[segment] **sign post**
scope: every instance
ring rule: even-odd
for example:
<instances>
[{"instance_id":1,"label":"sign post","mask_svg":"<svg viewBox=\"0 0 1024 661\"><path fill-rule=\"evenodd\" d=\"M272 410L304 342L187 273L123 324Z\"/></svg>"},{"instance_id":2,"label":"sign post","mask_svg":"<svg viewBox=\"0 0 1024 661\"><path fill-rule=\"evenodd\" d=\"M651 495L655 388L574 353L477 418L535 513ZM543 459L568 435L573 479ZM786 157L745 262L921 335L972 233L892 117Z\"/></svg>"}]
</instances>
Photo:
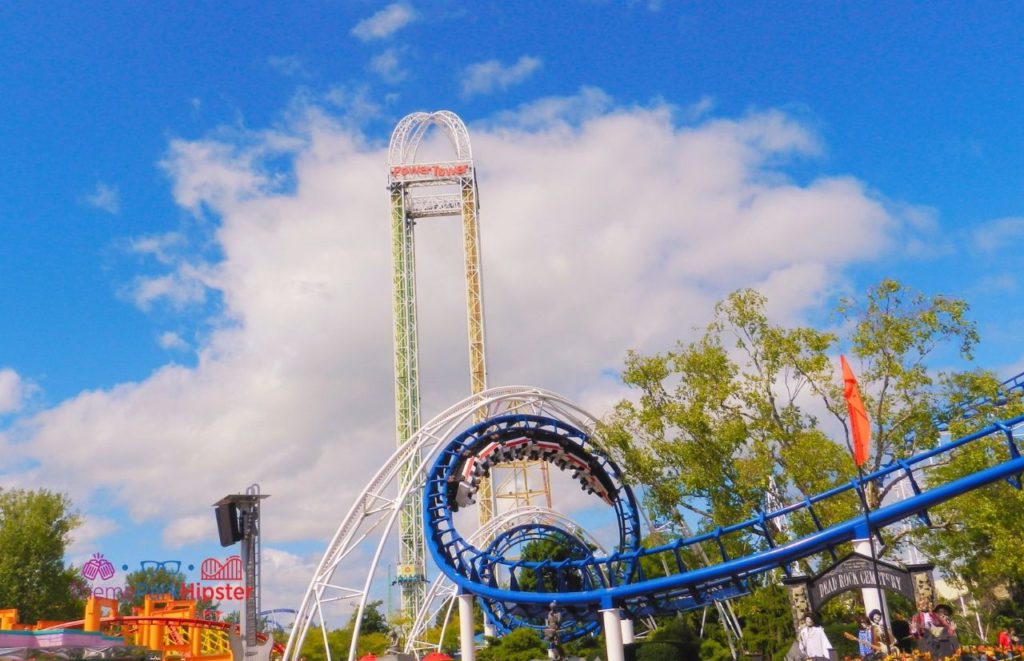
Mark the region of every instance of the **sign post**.
<instances>
[{"instance_id":1,"label":"sign post","mask_svg":"<svg viewBox=\"0 0 1024 661\"><path fill-rule=\"evenodd\" d=\"M238 541L242 542L240 554L244 571L245 607L240 623L245 657L252 657L258 654L257 634L260 591L259 550L259 519L260 501L270 496L260 494L258 485L254 484L247 488L245 494L230 494L215 503L219 531L222 546L228 546Z\"/></svg>"}]
</instances>

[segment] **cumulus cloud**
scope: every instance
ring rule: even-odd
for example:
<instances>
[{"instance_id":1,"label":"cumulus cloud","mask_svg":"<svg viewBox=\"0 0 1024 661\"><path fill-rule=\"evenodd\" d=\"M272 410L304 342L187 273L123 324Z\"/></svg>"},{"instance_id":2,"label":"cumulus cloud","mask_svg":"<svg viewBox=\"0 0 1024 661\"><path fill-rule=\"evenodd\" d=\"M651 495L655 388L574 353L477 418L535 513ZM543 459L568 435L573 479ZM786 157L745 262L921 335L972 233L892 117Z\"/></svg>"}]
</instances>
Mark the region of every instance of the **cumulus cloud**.
<instances>
[{"instance_id":1,"label":"cumulus cloud","mask_svg":"<svg viewBox=\"0 0 1024 661\"><path fill-rule=\"evenodd\" d=\"M463 70L461 83L462 95L468 97L479 94L486 94L496 91L504 90L512 86L523 82L542 67L542 62L540 58L524 55L519 58L516 63L506 66L498 60L490 60L469 65Z\"/></svg>"},{"instance_id":2,"label":"cumulus cloud","mask_svg":"<svg viewBox=\"0 0 1024 661\"><path fill-rule=\"evenodd\" d=\"M83 202L88 205L114 215L119 214L121 209L120 193L116 186L110 186L102 182L98 182L95 190L82 198Z\"/></svg>"},{"instance_id":3,"label":"cumulus cloud","mask_svg":"<svg viewBox=\"0 0 1024 661\"><path fill-rule=\"evenodd\" d=\"M400 2L391 4L367 18L360 21L351 31L352 35L363 41L368 41L387 38L416 19L417 15L411 6L405 3Z\"/></svg>"},{"instance_id":4,"label":"cumulus cloud","mask_svg":"<svg viewBox=\"0 0 1024 661\"><path fill-rule=\"evenodd\" d=\"M16 412L22 408L23 401L26 394L27 386L15 370L8 368L2 368L0 371L0 415Z\"/></svg>"},{"instance_id":5,"label":"cumulus cloud","mask_svg":"<svg viewBox=\"0 0 1024 661\"><path fill-rule=\"evenodd\" d=\"M170 350L177 350L181 351L189 349L188 343L177 333L171 331L167 331L160 334L157 339L158 345L162 348Z\"/></svg>"},{"instance_id":6,"label":"cumulus cloud","mask_svg":"<svg viewBox=\"0 0 1024 661\"><path fill-rule=\"evenodd\" d=\"M981 253L991 253L999 251L1011 245L1019 245L1024 239L1024 218L1018 217L1009 217L988 221L978 226L973 232L972 243L975 250Z\"/></svg>"},{"instance_id":7,"label":"cumulus cloud","mask_svg":"<svg viewBox=\"0 0 1024 661\"><path fill-rule=\"evenodd\" d=\"M67 551L71 564L79 566L85 563L94 553L102 551L102 544L100 540L112 533L117 532L120 528L119 524L109 517L91 514L87 514L81 517L80 525L71 532L71 542Z\"/></svg>"},{"instance_id":8,"label":"cumulus cloud","mask_svg":"<svg viewBox=\"0 0 1024 661\"><path fill-rule=\"evenodd\" d=\"M160 263L166 265L172 264L186 246L186 240L182 234L175 232L169 232L158 235L148 235L136 237L129 240L126 248L128 252L151 257L155 259Z\"/></svg>"},{"instance_id":9,"label":"cumulus cloud","mask_svg":"<svg viewBox=\"0 0 1024 661\"><path fill-rule=\"evenodd\" d=\"M262 512L266 544L325 538L394 447L390 231L384 148L354 127L312 110L294 125L271 132L172 141L164 164L178 205L213 222L217 257L207 262L178 253L178 239L142 237L134 244L141 253L167 255L164 273L140 280L131 292L142 307L163 300L185 304L215 295L224 303L198 336L196 366L166 365L145 379L82 393L32 417L18 458L35 467L20 478L66 490L83 509L96 497L127 510L136 521L160 521L168 545L210 538L209 503L224 494L226 475L236 486L256 482L273 497ZM529 383L565 393L599 414L622 393L613 375L627 350L659 351L708 321L714 302L736 287L755 286L771 294L773 316L795 318L843 283L845 267L881 256L893 244L901 221L852 176L823 176L798 184L786 177L786 163L815 155L821 146L810 129L785 114L771 111L680 126L670 106L620 107L598 89L571 97L538 101L471 128L482 201L480 216L490 384ZM417 226L418 301L424 421L466 395L468 382L461 228L457 219L437 219ZM172 484L184 474L190 486L172 499L137 498L153 484ZM308 559L283 556L282 564L307 580ZM424 153L448 149L444 135L427 134ZM292 186L277 184L283 156Z\"/></svg>"},{"instance_id":10,"label":"cumulus cloud","mask_svg":"<svg viewBox=\"0 0 1024 661\"><path fill-rule=\"evenodd\" d=\"M386 81L393 83L399 82L405 79L408 75L407 71L402 68L398 50L394 48L390 48L371 59L370 65L370 69Z\"/></svg>"},{"instance_id":11,"label":"cumulus cloud","mask_svg":"<svg viewBox=\"0 0 1024 661\"><path fill-rule=\"evenodd\" d=\"M150 310L156 303L166 302L178 311L188 306L205 302L208 289L207 275L202 266L183 263L173 273L149 277L141 276L125 291L125 295L138 307L143 310Z\"/></svg>"}]
</instances>

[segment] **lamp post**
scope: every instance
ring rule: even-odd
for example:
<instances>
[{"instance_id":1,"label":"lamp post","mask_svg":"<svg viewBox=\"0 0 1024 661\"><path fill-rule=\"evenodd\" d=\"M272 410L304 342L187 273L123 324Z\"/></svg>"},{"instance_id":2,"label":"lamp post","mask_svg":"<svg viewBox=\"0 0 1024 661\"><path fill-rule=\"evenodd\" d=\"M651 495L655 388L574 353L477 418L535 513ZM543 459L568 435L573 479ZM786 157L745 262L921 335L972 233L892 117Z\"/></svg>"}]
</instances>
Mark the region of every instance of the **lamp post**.
<instances>
[{"instance_id":1,"label":"lamp post","mask_svg":"<svg viewBox=\"0 0 1024 661\"><path fill-rule=\"evenodd\" d=\"M259 536L259 521L260 501L270 496L260 494L258 484L249 485L244 494L231 494L214 503L221 545L226 547L240 541L242 545L240 554L244 569L244 581L245 605L244 616L240 618L242 639L244 647L244 656L249 657L254 656L258 653L256 636L258 624L257 615L259 611L260 589L259 553L260 549Z\"/></svg>"}]
</instances>

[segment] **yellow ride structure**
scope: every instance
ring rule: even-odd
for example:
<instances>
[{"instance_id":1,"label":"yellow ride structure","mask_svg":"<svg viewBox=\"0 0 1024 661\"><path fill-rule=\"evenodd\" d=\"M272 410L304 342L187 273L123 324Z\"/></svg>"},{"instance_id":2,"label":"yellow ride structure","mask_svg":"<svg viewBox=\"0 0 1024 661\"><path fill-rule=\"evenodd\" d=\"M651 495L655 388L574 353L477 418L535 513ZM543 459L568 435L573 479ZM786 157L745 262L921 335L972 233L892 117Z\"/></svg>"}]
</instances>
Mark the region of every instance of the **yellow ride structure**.
<instances>
[{"instance_id":1,"label":"yellow ride structure","mask_svg":"<svg viewBox=\"0 0 1024 661\"><path fill-rule=\"evenodd\" d=\"M94 596L87 600L83 619L69 622L40 621L33 625L18 623L18 609L0 609L0 633L5 631L29 634L36 640L32 646L42 649L77 645L65 639L78 633L102 634L102 639L108 641L124 641L116 646L143 647L153 652L160 652L163 660L182 659L201 659L205 661L234 661L235 656L241 649L238 625L221 621L204 619L195 601L174 599L169 595L152 596L146 595L142 607L133 608L133 615L118 615L118 600ZM275 649L279 657L281 649Z\"/></svg>"}]
</instances>

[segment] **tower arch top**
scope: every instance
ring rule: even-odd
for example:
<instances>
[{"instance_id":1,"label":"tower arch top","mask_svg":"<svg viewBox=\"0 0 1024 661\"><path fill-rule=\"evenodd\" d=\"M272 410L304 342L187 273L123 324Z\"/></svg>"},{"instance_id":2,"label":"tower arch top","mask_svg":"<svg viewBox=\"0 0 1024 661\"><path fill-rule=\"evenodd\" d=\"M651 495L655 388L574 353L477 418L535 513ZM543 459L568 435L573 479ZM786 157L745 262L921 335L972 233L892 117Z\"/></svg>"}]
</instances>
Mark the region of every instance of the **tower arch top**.
<instances>
[{"instance_id":1,"label":"tower arch top","mask_svg":"<svg viewBox=\"0 0 1024 661\"><path fill-rule=\"evenodd\" d=\"M398 124L392 134L389 147L388 165L393 166L411 164L415 162L416 154L424 135L431 125L439 126L444 132L455 152L453 160L462 161L471 161L472 154L468 130L459 116L450 111L442 110L433 112L414 112L404 117Z\"/></svg>"}]
</instances>

